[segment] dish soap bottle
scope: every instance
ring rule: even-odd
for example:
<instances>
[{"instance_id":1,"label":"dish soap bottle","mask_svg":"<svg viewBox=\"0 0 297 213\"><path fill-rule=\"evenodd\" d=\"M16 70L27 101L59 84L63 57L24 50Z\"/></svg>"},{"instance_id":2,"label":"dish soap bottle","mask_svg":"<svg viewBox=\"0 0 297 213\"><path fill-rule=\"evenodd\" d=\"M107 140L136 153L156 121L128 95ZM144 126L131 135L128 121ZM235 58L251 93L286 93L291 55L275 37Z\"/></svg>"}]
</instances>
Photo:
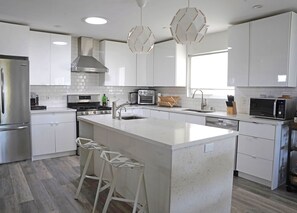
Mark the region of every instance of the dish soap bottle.
<instances>
[{"instance_id":1,"label":"dish soap bottle","mask_svg":"<svg viewBox=\"0 0 297 213\"><path fill-rule=\"evenodd\" d=\"M102 96L102 106L107 106L107 98L105 94Z\"/></svg>"}]
</instances>

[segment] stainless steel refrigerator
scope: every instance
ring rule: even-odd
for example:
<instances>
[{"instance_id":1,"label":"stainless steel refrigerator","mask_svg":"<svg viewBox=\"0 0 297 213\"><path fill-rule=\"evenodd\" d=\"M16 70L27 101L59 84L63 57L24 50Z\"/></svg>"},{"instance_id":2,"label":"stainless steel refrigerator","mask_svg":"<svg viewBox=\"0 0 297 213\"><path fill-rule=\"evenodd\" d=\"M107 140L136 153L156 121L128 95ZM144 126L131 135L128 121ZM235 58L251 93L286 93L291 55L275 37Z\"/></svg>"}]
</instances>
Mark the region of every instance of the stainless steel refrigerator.
<instances>
[{"instance_id":1,"label":"stainless steel refrigerator","mask_svg":"<svg viewBox=\"0 0 297 213\"><path fill-rule=\"evenodd\" d=\"M29 94L29 63L28 58L24 57L4 56L0 55L0 131L0 164L5 163L23 160L31 158L31 146L30 123Z\"/></svg>"}]
</instances>

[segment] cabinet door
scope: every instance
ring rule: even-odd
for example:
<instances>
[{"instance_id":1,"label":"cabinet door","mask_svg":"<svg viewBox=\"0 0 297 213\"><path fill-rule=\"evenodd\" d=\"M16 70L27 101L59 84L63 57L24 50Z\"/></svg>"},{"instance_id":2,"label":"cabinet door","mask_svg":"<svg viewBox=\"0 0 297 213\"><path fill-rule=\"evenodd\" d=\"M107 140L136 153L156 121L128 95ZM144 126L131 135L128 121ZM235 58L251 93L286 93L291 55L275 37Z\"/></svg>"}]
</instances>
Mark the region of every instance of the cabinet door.
<instances>
[{"instance_id":1,"label":"cabinet door","mask_svg":"<svg viewBox=\"0 0 297 213\"><path fill-rule=\"evenodd\" d=\"M137 54L137 86L153 86L153 50L148 54Z\"/></svg>"},{"instance_id":2,"label":"cabinet door","mask_svg":"<svg viewBox=\"0 0 297 213\"><path fill-rule=\"evenodd\" d=\"M4 23L0 22L0 27L1 31L0 36L0 55L4 55L23 56L29 56L29 28L28 26L24 26L13 24Z\"/></svg>"},{"instance_id":3,"label":"cabinet door","mask_svg":"<svg viewBox=\"0 0 297 213\"><path fill-rule=\"evenodd\" d=\"M55 153L55 148L56 150L55 143L55 131L54 124L40 124L36 125L32 125L31 131L32 137L32 155L35 156Z\"/></svg>"},{"instance_id":4,"label":"cabinet door","mask_svg":"<svg viewBox=\"0 0 297 213\"><path fill-rule=\"evenodd\" d=\"M154 50L154 86L175 86L175 68L176 70L175 63L176 58L175 51L175 41L166 41L168 42L164 42L156 44L155 43Z\"/></svg>"},{"instance_id":5,"label":"cabinet door","mask_svg":"<svg viewBox=\"0 0 297 213\"><path fill-rule=\"evenodd\" d=\"M50 53L51 52L50 47L50 34L46 33L31 31L30 32L29 52L30 68L30 85L50 85L51 74Z\"/></svg>"},{"instance_id":6,"label":"cabinet door","mask_svg":"<svg viewBox=\"0 0 297 213\"><path fill-rule=\"evenodd\" d=\"M50 34L51 57L50 61L51 65L51 85L71 85L71 38L70 36L54 34ZM63 42L63 45L59 44L55 44L54 42Z\"/></svg>"},{"instance_id":7,"label":"cabinet door","mask_svg":"<svg viewBox=\"0 0 297 213\"><path fill-rule=\"evenodd\" d=\"M150 117L160 119L164 119L169 120L169 113L167 112L152 110L151 109Z\"/></svg>"},{"instance_id":8,"label":"cabinet door","mask_svg":"<svg viewBox=\"0 0 297 213\"><path fill-rule=\"evenodd\" d=\"M100 43L100 48L103 52L103 55L101 59L102 63L109 69L109 72L105 73L105 85L110 86L136 86L136 55L131 52L126 43L117 42L109 41L104 41Z\"/></svg>"},{"instance_id":9,"label":"cabinet door","mask_svg":"<svg viewBox=\"0 0 297 213\"><path fill-rule=\"evenodd\" d=\"M205 117L203 116L187 115L185 115L185 121L189 123L192 123L201 125L205 125Z\"/></svg>"},{"instance_id":10,"label":"cabinet door","mask_svg":"<svg viewBox=\"0 0 297 213\"><path fill-rule=\"evenodd\" d=\"M180 121L185 122L186 118L185 119L186 115L178 113L169 113L169 119L175 121Z\"/></svg>"},{"instance_id":11,"label":"cabinet door","mask_svg":"<svg viewBox=\"0 0 297 213\"><path fill-rule=\"evenodd\" d=\"M266 18L251 22L250 29L250 65L249 86L288 86L288 65L290 42L289 43L290 33L290 25L291 13L286 13L275 16Z\"/></svg>"},{"instance_id":12,"label":"cabinet door","mask_svg":"<svg viewBox=\"0 0 297 213\"><path fill-rule=\"evenodd\" d=\"M229 45L228 54L228 86L248 86L249 64L249 23L242 24L233 26L228 29L228 47Z\"/></svg>"},{"instance_id":13,"label":"cabinet door","mask_svg":"<svg viewBox=\"0 0 297 213\"><path fill-rule=\"evenodd\" d=\"M57 123L55 127L56 135L55 142L56 140L56 152L59 152L72 151L76 150L76 146L75 142L76 136L76 123L72 122L74 123Z\"/></svg>"},{"instance_id":14,"label":"cabinet door","mask_svg":"<svg viewBox=\"0 0 297 213\"><path fill-rule=\"evenodd\" d=\"M274 140L275 136L275 126L273 125L257 123L253 123L240 121L239 124L239 131L241 135L245 135L250 136Z\"/></svg>"}]
</instances>

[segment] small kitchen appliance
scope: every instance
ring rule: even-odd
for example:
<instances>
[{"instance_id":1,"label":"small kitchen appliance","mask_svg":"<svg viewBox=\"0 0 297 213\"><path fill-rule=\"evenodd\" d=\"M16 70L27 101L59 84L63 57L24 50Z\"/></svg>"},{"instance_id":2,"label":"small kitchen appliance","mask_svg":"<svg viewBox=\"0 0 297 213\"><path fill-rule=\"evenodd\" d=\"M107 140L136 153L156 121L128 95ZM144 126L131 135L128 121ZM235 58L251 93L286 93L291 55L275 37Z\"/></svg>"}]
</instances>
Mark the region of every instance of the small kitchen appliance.
<instances>
[{"instance_id":1,"label":"small kitchen appliance","mask_svg":"<svg viewBox=\"0 0 297 213\"><path fill-rule=\"evenodd\" d=\"M154 105L156 102L156 91L151 89L142 89L138 90L138 104L145 105Z\"/></svg>"},{"instance_id":2,"label":"small kitchen appliance","mask_svg":"<svg viewBox=\"0 0 297 213\"><path fill-rule=\"evenodd\" d=\"M133 105L138 103L138 92L129 92L129 94L128 99L130 104Z\"/></svg>"},{"instance_id":3,"label":"small kitchen appliance","mask_svg":"<svg viewBox=\"0 0 297 213\"><path fill-rule=\"evenodd\" d=\"M293 119L296 109L296 98L292 98L288 99L284 98L251 98L250 101L250 115L258 117L268 118L282 120L286 120Z\"/></svg>"}]
</instances>

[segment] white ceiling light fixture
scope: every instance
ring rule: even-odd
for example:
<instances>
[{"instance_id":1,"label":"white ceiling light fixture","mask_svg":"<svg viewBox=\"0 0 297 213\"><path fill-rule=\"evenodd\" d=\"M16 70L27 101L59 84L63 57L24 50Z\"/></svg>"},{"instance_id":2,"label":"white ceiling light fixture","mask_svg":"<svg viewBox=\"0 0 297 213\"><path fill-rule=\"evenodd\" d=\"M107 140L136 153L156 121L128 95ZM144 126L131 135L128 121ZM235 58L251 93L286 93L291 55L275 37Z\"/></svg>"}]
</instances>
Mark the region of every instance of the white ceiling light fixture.
<instances>
[{"instance_id":1,"label":"white ceiling light fixture","mask_svg":"<svg viewBox=\"0 0 297 213\"><path fill-rule=\"evenodd\" d=\"M84 18L83 21L89 24L98 25L102 25L107 23L107 20L103 18L99 17L86 17L88 18Z\"/></svg>"},{"instance_id":2,"label":"white ceiling light fixture","mask_svg":"<svg viewBox=\"0 0 297 213\"><path fill-rule=\"evenodd\" d=\"M196 8L190 7L190 0L188 0L188 7L186 8L179 9L175 16L174 16L170 25L170 28L172 36L178 44L188 44L196 42L199 42L204 38L209 26L206 23L206 17L202 11Z\"/></svg>"},{"instance_id":3,"label":"white ceiling light fixture","mask_svg":"<svg viewBox=\"0 0 297 213\"><path fill-rule=\"evenodd\" d=\"M59 41L58 41L51 42L55 45L63 46L68 44L66 43L68 42Z\"/></svg>"},{"instance_id":4,"label":"white ceiling light fixture","mask_svg":"<svg viewBox=\"0 0 297 213\"><path fill-rule=\"evenodd\" d=\"M127 43L130 49L133 53L141 54L144 53L148 53L153 49L155 40L154 36L151 30L148 26L143 26L142 23L142 8L146 6L147 0L136 0L137 3L141 10L141 15L140 26L136 26L131 29L128 35Z\"/></svg>"}]
</instances>

